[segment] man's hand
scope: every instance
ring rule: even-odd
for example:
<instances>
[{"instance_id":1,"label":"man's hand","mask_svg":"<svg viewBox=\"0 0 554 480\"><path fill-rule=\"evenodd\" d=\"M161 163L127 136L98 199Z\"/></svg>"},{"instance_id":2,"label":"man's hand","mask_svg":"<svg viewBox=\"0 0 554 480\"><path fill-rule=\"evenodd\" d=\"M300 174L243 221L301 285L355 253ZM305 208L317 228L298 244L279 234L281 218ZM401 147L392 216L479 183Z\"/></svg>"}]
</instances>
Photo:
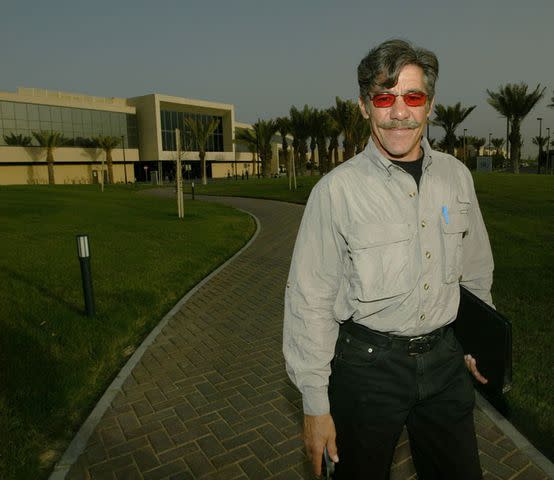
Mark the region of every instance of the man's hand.
<instances>
[{"instance_id":1,"label":"man's hand","mask_svg":"<svg viewBox=\"0 0 554 480\"><path fill-rule=\"evenodd\" d=\"M313 466L314 472L317 476L321 476L321 470L323 454L325 447L327 447L328 453L332 461L336 463L339 461L337 453L337 449L335 440L336 436L335 426L332 418L330 414L327 414L318 416L304 415L304 441L308 457L311 461Z\"/></svg>"},{"instance_id":2,"label":"man's hand","mask_svg":"<svg viewBox=\"0 0 554 480\"><path fill-rule=\"evenodd\" d=\"M484 384L488 383L488 379L481 375L477 368L477 363L476 361L471 355L467 354L468 355L464 355L464 358L467 368L476 379L478 381L483 384Z\"/></svg>"}]
</instances>

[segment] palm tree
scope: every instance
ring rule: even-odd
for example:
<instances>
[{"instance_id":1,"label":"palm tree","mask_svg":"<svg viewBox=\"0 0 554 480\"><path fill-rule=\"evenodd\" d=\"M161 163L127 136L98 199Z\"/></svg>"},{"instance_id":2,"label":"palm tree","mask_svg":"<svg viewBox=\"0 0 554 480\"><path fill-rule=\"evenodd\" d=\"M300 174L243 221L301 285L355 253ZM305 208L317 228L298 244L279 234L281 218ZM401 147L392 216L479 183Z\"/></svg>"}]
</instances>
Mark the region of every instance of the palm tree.
<instances>
[{"instance_id":1,"label":"palm tree","mask_svg":"<svg viewBox=\"0 0 554 480\"><path fill-rule=\"evenodd\" d=\"M510 145L510 156L512 163L514 173L519 173L519 162L522 142L521 138L520 127L523 120L536 105L544 95L546 87L541 89L540 84L531 92L527 94L528 85L522 82L518 84L507 84L504 86L500 86L497 92L486 90L489 97L487 101L500 115L507 118L510 124L510 133L509 137Z\"/></svg>"},{"instance_id":2,"label":"palm tree","mask_svg":"<svg viewBox=\"0 0 554 480\"><path fill-rule=\"evenodd\" d=\"M505 141L503 138L493 138L492 137L491 142L495 149L495 155L499 155L500 150L502 147Z\"/></svg>"},{"instance_id":3,"label":"palm tree","mask_svg":"<svg viewBox=\"0 0 554 480\"><path fill-rule=\"evenodd\" d=\"M536 136L532 138L532 142L533 144L538 146L541 150L545 147L548 140L548 139L549 138L545 137Z\"/></svg>"},{"instance_id":4,"label":"palm tree","mask_svg":"<svg viewBox=\"0 0 554 480\"><path fill-rule=\"evenodd\" d=\"M334 168L339 163L338 152L339 143L338 139L341 133L341 130L338 124L331 114L331 110L330 107L327 111L329 118L330 124L329 133L328 160L330 169Z\"/></svg>"},{"instance_id":5,"label":"palm tree","mask_svg":"<svg viewBox=\"0 0 554 480\"><path fill-rule=\"evenodd\" d=\"M456 143L456 137L455 132L457 128L477 106L466 107L462 107L460 101L453 106L445 106L441 104L437 104L434 109L435 117L433 120L433 124L439 126L445 130L445 135L441 143L449 154L454 154L454 151Z\"/></svg>"},{"instance_id":6,"label":"palm tree","mask_svg":"<svg viewBox=\"0 0 554 480\"><path fill-rule=\"evenodd\" d=\"M303 109L299 110L294 105L290 109L290 114L291 132L294 138L293 144L295 151L295 162L301 174L305 174L307 159L307 139L310 135L309 130L310 123L309 121L311 109L308 105L304 105Z\"/></svg>"},{"instance_id":7,"label":"palm tree","mask_svg":"<svg viewBox=\"0 0 554 480\"><path fill-rule=\"evenodd\" d=\"M486 139L482 137L473 137L471 142L474 147L476 151L476 156L478 156L481 148L482 147L486 144Z\"/></svg>"},{"instance_id":8,"label":"palm tree","mask_svg":"<svg viewBox=\"0 0 554 480\"><path fill-rule=\"evenodd\" d=\"M327 138L329 137L331 128L331 118L328 113L324 110L313 109L311 119L311 131L312 141L314 141L317 147L318 153L319 168L320 174L326 173L328 170L328 161ZM315 168L315 162L312 162L312 175Z\"/></svg>"},{"instance_id":9,"label":"palm tree","mask_svg":"<svg viewBox=\"0 0 554 480\"><path fill-rule=\"evenodd\" d=\"M289 117L278 117L275 121L277 130L281 136L282 144L282 149L284 157L288 176L291 176L291 171L289 157L287 137L291 132L291 123Z\"/></svg>"},{"instance_id":10,"label":"palm tree","mask_svg":"<svg viewBox=\"0 0 554 480\"><path fill-rule=\"evenodd\" d=\"M5 143L9 146L22 146L24 147L31 146L32 141L32 137L21 135L23 134L17 134L11 133L3 136Z\"/></svg>"},{"instance_id":11,"label":"palm tree","mask_svg":"<svg viewBox=\"0 0 554 480\"><path fill-rule=\"evenodd\" d=\"M315 151L318 146L317 137L320 126L318 125L319 119L320 121L318 108L311 108L309 116L309 127L310 143L309 147L311 152L310 157L310 161L311 169L310 174L313 175L315 168ZM320 167L321 170L321 164Z\"/></svg>"},{"instance_id":12,"label":"palm tree","mask_svg":"<svg viewBox=\"0 0 554 480\"><path fill-rule=\"evenodd\" d=\"M188 117L183 120L185 125L190 131L192 138L198 147L202 173L202 184L207 185L206 161L205 160L207 144L209 138L216 130L219 124L219 119L214 118L208 123L206 123L200 119L195 117Z\"/></svg>"},{"instance_id":13,"label":"palm tree","mask_svg":"<svg viewBox=\"0 0 554 480\"><path fill-rule=\"evenodd\" d=\"M355 150L356 154L360 153L366 146L368 141L371 134L371 125L369 121L363 117L359 109L358 109L356 113L356 117L353 140L355 145Z\"/></svg>"},{"instance_id":14,"label":"palm tree","mask_svg":"<svg viewBox=\"0 0 554 480\"><path fill-rule=\"evenodd\" d=\"M55 184L54 169L54 162L53 151L57 148L65 144L66 140L62 133L53 131L41 131L39 132L32 132L33 137L34 136L40 147L46 148L46 159L48 166L48 180L51 185Z\"/></svg>"},{"instance_id":15,"label":"palm tree","mask_svg":"<svg viewBox=\"0 0 554 480\"><path fill-rule=\"evenodd\" d=\"M252 156L252 175L254 175L256 168L257 139L254 130L241 128L238 128L235 133L235 143L239 143L245 145L248 149Z\"/></svg>"},{"instance_id":16,"label":"palm tree","mask_svg":"<svg viewBox=\"0 0 554 480\"><path fill-rule=\"evenodd\" d=\"M106 162L108 170L108 184L114 184L113 165L112 154L112 150L119 145L121 141L121 137L109 136L100 135L94 138L93 140L97 147L103 149L105 153L106 157Z\"/></svg>"},{"instance_id":17,"label":"palm tree","mask_svg":"<svg viewBox=\"0 0 554 480\"><path fill-rule=\"evenodd\" d=\"M359 112L359 106L350 100L343 100L336 96L336 105L330 108L331 115L340 127L343 138L343 143L344 151L343 160L346 160L354 156L356 144L355 138Z\"/></svg>"},{"instance_id":18,"label":"palm tree","mask_svg":"<svg viewBox=\"0 0 554 480\"><path fill-rule=\"evenodd\" d=\"M277 126L275 120L261 120L259 119L253 126L258 143L259 153L262 165L262 176L267 179L270 175L270 168L272 153L271 141L277 130Z\"/></svg>"}]
</instances>

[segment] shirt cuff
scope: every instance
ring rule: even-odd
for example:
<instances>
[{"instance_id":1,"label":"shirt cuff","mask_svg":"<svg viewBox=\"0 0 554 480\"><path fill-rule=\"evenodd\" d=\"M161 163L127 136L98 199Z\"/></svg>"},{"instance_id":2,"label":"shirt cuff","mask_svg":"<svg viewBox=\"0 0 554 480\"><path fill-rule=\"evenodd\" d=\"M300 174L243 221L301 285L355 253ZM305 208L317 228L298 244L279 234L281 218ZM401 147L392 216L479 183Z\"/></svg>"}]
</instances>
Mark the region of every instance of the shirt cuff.
<instances>
[{"instance_id":1,"label":"shirt cuff","mask_svg":"<svg viewBox=\"0 0 554 480\"><path fill-rule=\"evenodd\" d=\"M311 415L315 416L329 414L330 412L330 408L328 396L327 387L316 388L310 387L304 388L302 393L303 409L305 415Z\"/></svg>"}]
</instances>

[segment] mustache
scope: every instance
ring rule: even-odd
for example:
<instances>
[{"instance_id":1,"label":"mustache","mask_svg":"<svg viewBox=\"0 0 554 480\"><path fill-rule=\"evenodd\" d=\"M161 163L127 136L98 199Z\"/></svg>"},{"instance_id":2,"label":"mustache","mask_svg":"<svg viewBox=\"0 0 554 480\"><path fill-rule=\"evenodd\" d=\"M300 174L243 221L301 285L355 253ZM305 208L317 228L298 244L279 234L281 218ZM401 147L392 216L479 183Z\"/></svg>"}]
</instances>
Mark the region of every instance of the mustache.
<instances>
[{"instance_id":1,"label":"mustache","mask_svg":"<svg viewBox=\"0 0 554 480\"><path fill-rule=\"evenodd\" d=\"M384 122L378 123L378 126L383 129L397 129L399 128L414 129L421 127L421 123L417 121L412 119L406 120L392 120Z\"/></svg>"}]
</instances>

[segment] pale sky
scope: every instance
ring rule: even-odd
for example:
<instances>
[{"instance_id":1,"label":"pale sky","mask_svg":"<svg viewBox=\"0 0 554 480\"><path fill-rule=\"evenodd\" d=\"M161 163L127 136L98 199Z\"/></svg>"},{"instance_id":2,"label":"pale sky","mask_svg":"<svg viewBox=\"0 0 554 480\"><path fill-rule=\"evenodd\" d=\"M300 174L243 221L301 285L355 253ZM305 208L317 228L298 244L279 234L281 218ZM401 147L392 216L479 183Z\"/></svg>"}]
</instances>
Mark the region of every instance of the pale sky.
<instances>
[{"instance_id":1,"label":"pale sky","mask_svg":"<svg viewBox=\"0 0 554 480\"><path fill-rule=\"evenodd\" d=\"M368 50L385 39L401 37L436 52L440 62L436 102L448 105L461 101L463 106L478 105L456 133L487 137L490 131L494 137L505 136L505 122L486 102L486 88L496 90L500 85L525 81L532 89L539 83L547 88L545 97L523 122L524 153L536 156L537 148L530 141L539 131L538 116L543 118L543 137L548 126L554 139L554 109L546 108L554 94L554 0L483 0L479 1L420 0L416 2L380 2L315 0L304 1L222 0L201 1L173 0L143 1L139 0L39 1L2 1L0 21L0 42L2 49L0 91L13 91L19 86L44 88L111 97L130 97L154 92L234 104L238 121L252 123L258 118L266 119L288 114L291 105L325 108L332 105L336 96L353 99L357 97L356 66ZM431 127L431 137L442 138L443 132L437 127Z\"/></svg>"}]
</instances>

